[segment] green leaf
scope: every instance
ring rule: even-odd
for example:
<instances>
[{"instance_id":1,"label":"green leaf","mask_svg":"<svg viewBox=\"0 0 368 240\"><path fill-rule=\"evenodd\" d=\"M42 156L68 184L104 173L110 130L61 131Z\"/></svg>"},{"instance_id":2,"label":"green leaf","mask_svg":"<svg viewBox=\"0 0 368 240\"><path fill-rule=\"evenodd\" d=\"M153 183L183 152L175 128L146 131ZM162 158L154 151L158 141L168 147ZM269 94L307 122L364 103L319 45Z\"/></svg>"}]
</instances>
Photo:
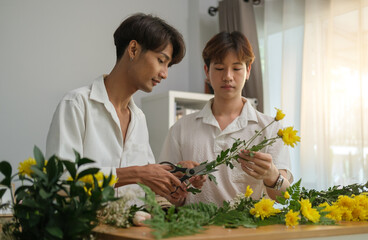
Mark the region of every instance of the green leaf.
<instances>
[{"instance_id":1,"label":"green leaf","mask_svg":"<svg viewBox=\"0 0 368 240\"><path fill-rule=\"evenodd\" d=\"M107 187L105 187L102 192L102 200L100 201L104 202L102 203L110 201L114 199L115 192L113 188L114 187L109 186Z\"/></svg>"},{"instance_id":2,"label":"green leaf","mask_svg":"<svg viewBox=\"0 0 368 240\"><path fill-rule=\"evenodd\" d=\"M47 226L46 229L47 232L51 235L59 239L63 239L63 232L59 227L55 226Z\"/></svg>"},{"instance_id":3,"label":"green leaf","mask_svg":"<svg viewBox=\"0 0 368 240\"><path fill-rule=\"evenodd\" d=\"M236 228L240 226L253 228L257 227L252 217L248 214L246 214L242 212L234 210L231 210L231 211L220 213L216 215L213 221L213 224L216 225L220 226L224 226L228 228Z\"/></svg>"},{"instance_id":4,"label":"green leaf","mask_svg":"<svg viewBox=\"0 0 368 240\"><path fill-rule=\"evenodd\" d=\"M190 192L194 195L201 192L201 190L193 187L189 187L187 190L187 192Z\"/></svg>"},{"instance_id":5,"label":"green leaf","mask_svg":"<svg viewBox=\"0 0 368 240\"><path fill-rule=\"evenodd\" d=\"M21 204L17 205L17 207L28 207L34 209L36 209L41 206L33 199L29 199L29 198L27 199L23 199Z\"/></svg>"},{"instance_id":6,"label":"green leaf","mask_svg":"<svg viewBox=\"0 0 368 240\"><path fill-rule=\"evenodd\" d=\"M41 198L46 199L50 198L53 194L54 193L47 192L43 189L40 189L39 193L41 197Z\"/></svg>"},{"instance_id":7,"label":"green leaf","mask_svg":"<svg viewBox=\"0 0 368 240\"><path fill-rule=\"evenodd\" d=\"M32 174L39 177L40 178L46 182L48 182L48 179L46 174L36 166L34 165L29 168L34 172Z\"/></svg>"},{"instance_id":8,"label":"green leaf","mask_svg":"<svg viewBox=\"0 0 368 240\"><path fill-rule=\"evenodd\" d=\"M104 188L105 187L109 186L109 184L112 178L112 172L109 172L111 173L107 176L109 177L105 177L104 175L104 179L102 187Z\"/></svg>"},{"instance_id":9,"label":"green leaf","mask_svg":"<svg viewBox=\"0 0 368 240\"><path fill-rule=\"evenodd\" d=\"M212 181L217 185L218 184L215 176L211 174L208 174L208 177L210 181Z\"/></svg>"},{"instance_id":10,"label":"green leaf","mask_svg":"<svg viewBox=\"0 0 368 240\"><path fill-rule=\"evenodd\" d=\"M221 158L225 158L226 157L230 150L231 149L228 149L224 151L221 151Z\"/></svg>"},{"instance_id":11,"label":"green leaf","mask_svg":"<svg viewBox=\"0 0 368 240\"><path fill-rule=\"evenodd\" d=\"M78 168L79 167L86 164L95 163L95 161L87 158L83 158L79 159L79 160L77 164L78 164Z\"/></svg>"},{"instance_id":12,"label":"green leaf","mask_svg":"<svg viewBox=\"0 0 368 240\"><path fill-rule=\"evenodd\" d=\"M36 162L36 164L39 169L43 169L43 168L45 165L45 159L43 154L40 149L36 146L35 145L33 151Z\"/></svg>"},{"instance_id":13,"label":"green leaf","mask_svg":"<svg viewBox=\"0 0 368 240\"><path fill-rule=\"evenodd\" d=\"M75 163L72 162L67 160L62 160L62 162L66 168L72 178L75 179L76 177L77 169L76 171Z\"/></svg>"},{"instance_id":14,"label":"green leaf","mask_svg":"<svg viewBox=\"0 0 368 240\"><path fill-rule=\"evenodd\" d=\"M57 164L56 166L55 158L50 158L46 166L46 170L48 177L49 182L51 182L53 178L54 178L56 174L57 176Z\"/></svg>"},{"instance_id":15,"label":"green leaf","mask_svg":"<svg viewBox=\"0 0 368 240\"><path fill-rule=\"evenodd\" d=\"M78 163L80 159L80 154L74 149L73 149L75 156L75 161L78 165Z\"/></svg>"},{"instance_id":16,"label":"green leaf","mask_svg":"<svg viewBox=\"0 0 368 240\"><path fill-rule=\"evenodd\" d=\"M98 173L100 169L98 168L90 168L88 169L87 169L78 174L77 179L77 180L83 177L83 176L90 175L90 174L93 175L97 173L97 171Z\"/></svg>"},{"instance_id":17,"label":"green leaf","mask_svg":"<svg viewBox=\"0 0 368 240\"><path fill-rule=\"evenodd\" d=\"M9 188L11 187L11 180L12 168L10 164L6 161L2 161L1 163L0 161L0 172L6 177L0 182L0 186L1 185L5 186Z\"/></svg>"},{"instance_id":18,"label":"green leaf","mask_svg":"<svg viewBox=\"0 0 368 240\"><path fill-rule=\"evenodd\" d=\"M22 199L24 195L28 195L29 189L32 187L30 186L23 186L25 185L21 186L16 189L14 194L16 194L14 195L18 197L16 198L20 198Z\"/></svg>"}]
</instances>

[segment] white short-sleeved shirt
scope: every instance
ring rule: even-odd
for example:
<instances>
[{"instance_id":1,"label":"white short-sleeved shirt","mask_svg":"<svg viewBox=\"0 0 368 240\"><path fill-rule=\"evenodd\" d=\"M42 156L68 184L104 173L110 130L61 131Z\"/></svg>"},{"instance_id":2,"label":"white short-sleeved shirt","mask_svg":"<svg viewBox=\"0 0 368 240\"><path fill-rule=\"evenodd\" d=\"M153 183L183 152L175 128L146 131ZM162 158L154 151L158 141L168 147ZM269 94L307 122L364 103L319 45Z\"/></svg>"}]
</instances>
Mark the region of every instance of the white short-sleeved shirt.
<instances>
[{"instance_id":1,"label":"white short-sleeved shirt","mask_svg":"<svg viewBox=\"0 0 368 240\"><path fill-rule=\"evenodd\" d=\"M200 112L181 117L170 129L163 146L159 161L170 161L176 164L181 161L188 160L199 162L210 161L215 160L222 150L225 150L231 147L235 139L248 140L254 135L256 130L260 130L271 122L274 118L261 113L255 110L248 101L244 98L245 103L241 113L236 119L223 130L220 129L219 125L212 112L211 107L213 100L212 98ZM266 191L262 180L258 180L250 176L242 170L239 163L234 162L234 170L224 165L218 166L218 171L213 173L217 180L218 185L208 180L205 182L201 193L195 195L189 194L185 203L212 202L220 206L224 201L228 201L232 199L239 193L245 193L248 184L253 190L252 199L260 199ZM289 175L288 180L292 183L293 177L290 171L290 159L288 150L280 138L271 146L266 147L260 152L271 153L275 166L279 169L286 169ZM265 138L275 137L281 126L280 122L275 122L270 126L256 139L254 143L258 143Z\"/></svg>"},{"instance_id":2,"label":"white short-sleeved shirt","mask_svg":"<svg viewBox=\"0 0 368 240\"><path fill-rule=\"evenodd\" d=\"M82 156L96 161L96 165L106 174L113 173L116 177L116 168L132 166L140 166L155 162L153 154L149 144L149 139L145 115L135 104L132 98L129 104L129 108L131 112L131 120L128 127L125 142L123 138L119 119L113 105L109 100L105 86L103 76L97 79L89 86L83 87L72 91L66 94L59 104L54 114L48 134L46 148L46 156L47 158L55 154L61 158L73 161L75 160L74 148Z\"/></svg>"}]
</instances>

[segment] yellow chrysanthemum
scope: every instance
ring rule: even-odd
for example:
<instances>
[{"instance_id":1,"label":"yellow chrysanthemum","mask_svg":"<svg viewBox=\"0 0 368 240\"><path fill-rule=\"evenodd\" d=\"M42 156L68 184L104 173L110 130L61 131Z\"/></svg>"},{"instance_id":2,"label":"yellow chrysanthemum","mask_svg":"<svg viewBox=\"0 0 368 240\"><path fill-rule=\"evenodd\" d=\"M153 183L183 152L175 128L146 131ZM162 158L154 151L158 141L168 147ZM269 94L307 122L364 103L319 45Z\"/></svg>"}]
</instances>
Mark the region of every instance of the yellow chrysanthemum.
<instances>
[{"instance_id":1,"label":"yellow chrysanthemum","mask_svg":"<svg viewBox=\"0 0 368 240\"><path fill-rule=\"evenodd\" d=\"M275 119L277 121L282 120L285 116L286 115L282 112L283 111L277 108L275 108L277 111Z\"/></svg>"},{"instance_id":2,"label":"yellow chrysanthemum","mask_svg":"<svg viewBox=\"0 0 368 240\"><path fill-rule=\"evenodd\" d=\"M321 207L326 207L320 211L326 212L330 212L326 215L326 217L335 221L341 221L342 219L342 212L340 208L338 206L334 205L330 205L326 202L323 203L318 206Z\"/></svg>"},{"instance_id":3,"label":"yellow chrysanthemum","mask_svg":"<svg viewBox=\"0 0 368 240\"><path fill-rule=\"evenodd\" d=\"M19 164L18 168L20 176L21 175L26 175L31 176L31 173L33 173L32 169L31 171L31 166L36 165L36 160L33 158L29 158Z\"/></svg>"},{"instance_id":4,"label":"yellow chrysanthemum","mask_svg":"<svg viewBox=\"0 0 368 240\"><path fill-rule=\"evenodd\" d=\"M368 214L367 210L362 207L358 205L354 205L356 206L352 209L352 221L364 221L368 219Z\"/></svg>"},{"instance_id":5,"label":"yellow chrysanthemum","mask_svg":"<svg viewBox=\"0 0 368 240\"><path fill-rule=\"evenodd\" d=\"M364 193L361 194L354 197L354 198L358 205L364 208L364 209L368 209L368 196Z\"/></svg>"},{"instance_id":6,"label":"yellow chrysanthemum","mask_svg":"<svg viewBox=\"0 0 368 240\"><path fill-rule=\"evenodd\" d=\"M290 197L290 193L289 195L288 191L286 191L283 196L284 196L285 199L289 199Z\"/></svg>"},{"instance_id":7,"label":"yellow chrysanthemum","mask_svg":"<svg viewBox=\"0 0 368 240\"><path fill-rule=\"evenodd\" d=\"M293 227L298 225L299 223L300 218L299 213L299 211L295 212L292 211L294 210L289 210L289 211L285 216L285 220L286 226L290 226Z\"/></svg>"},{"instance_id":8,"label":"yellow chrysanthemum","mask_svg":"<svg viewBox=\"0 0 368 240\"><path fill-rule=\"evenodd\" d=\"M249 184L246 189L246 191L244 195L246 196L244 197L250 197L251 196L253 192L252 188L250 188Z\"/></svg>"},{"instance_id":9,"label":"yellow chrysanthemum","mask_svg":"<svg viewBox=\"0 0 368 240\"><path fill-rule=\"evenodd\" d=\"M349 209L345 207L339 207L340 211L341 209L342 215L342 220L345 221L352 221L353 217L352 215L352 211Z\"/></svg>"},{"instance_id":10,"label":"yellow chrysanthemum","mask_svg":"<svg viewBox=\"0 0 368 240\"><path fill-rule=\"evenodd\" d=\"M254 205L254 209L253 207L250 211L250 213L256 217L261 217L262 221L263 219L276 214L280 212L280 210L273 207L275 201L268 199L262 198L259 202Z\"/></svg>"},{"instance_id":11,"label":"yellow chrysanthemum","mask_svg":"<svg viewBox=\"0 0 368 240\"><path fill-rule=\"evenodd\" d=\"M303 216L314 223L318 222L320 218L320 215L317 209L312 208L311 204L309 200L310 199L302 199L299 201L301 205L301 212Z\"/></svg>"},{"instance_id":12,"label":"yellow chrysanthemum","mask_svg":"<svg viewBox=\"0 0 368 240\"><path fill-rule=\"evenodd\" d=\"M27 175L31 177L31 175L33 172L33 170L31 170L31 166L36 165L36 161L35 159L31 157L20 163L19 164L18 168L20 176L21 175ZM47 164L47 160L45 160L45 167ZM46 172L46 168L43 168L43 171Z\"/></svg>"},{"instance_id":13,"label":"yellow chrysanthemum","mask_svg":"<svg viewBox=\"0 0 368 240\"><path fill-rule=\"evenodd\" d=\"M353 208L355 204L355 200L354 199L350 197L345 195L341 195L340 197L339 195L337 202L336 200L336 205L338 205L340 207L344 207L348 209L352 209Z\"/></svg>"},{"instance_id":14,"label":"yellow chrysanthemum","mask_svg":"<svg viewBox=\"0 0 368 240\"><path fill-rule=\"evenodd\" d=\"M300 142L300 137L296 135L298 131L293 129L293 127L286 127L288 128L280 129L279 129L278 133L277 133L279 137L281 137L285 145L289 145L289 146L293 147L298 143L296 142Z\"/></svg>"}]
</instances>

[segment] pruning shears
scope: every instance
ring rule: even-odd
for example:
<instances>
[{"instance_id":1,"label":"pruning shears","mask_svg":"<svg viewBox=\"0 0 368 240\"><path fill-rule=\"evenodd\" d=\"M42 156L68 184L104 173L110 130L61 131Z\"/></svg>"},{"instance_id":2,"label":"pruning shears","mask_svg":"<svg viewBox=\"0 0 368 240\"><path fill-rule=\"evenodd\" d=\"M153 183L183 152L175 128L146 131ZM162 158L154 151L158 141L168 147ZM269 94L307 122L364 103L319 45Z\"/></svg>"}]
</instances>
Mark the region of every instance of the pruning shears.
<instances>
[{"instance_id":1,"label":"pruning shears","mask_svg":"<svg viewBox=\"0 0 368 240\"><path fill-rule=\"evenodd\" d=\"M214 161L206 163L206 162L199 165L193 168L187 168L179 166L176 165L170 162L164 161L165 162L160 162L160 164L168 165L173 168L172 169L168 171L172 173L179 172L180 172L184 174L179 180L182 182L194 176L199 175L203 175L203 173L207 170L207 166L215 164L214 163ZM211 170L212 173L215 170Z\"/></svg>"}]
</instances>

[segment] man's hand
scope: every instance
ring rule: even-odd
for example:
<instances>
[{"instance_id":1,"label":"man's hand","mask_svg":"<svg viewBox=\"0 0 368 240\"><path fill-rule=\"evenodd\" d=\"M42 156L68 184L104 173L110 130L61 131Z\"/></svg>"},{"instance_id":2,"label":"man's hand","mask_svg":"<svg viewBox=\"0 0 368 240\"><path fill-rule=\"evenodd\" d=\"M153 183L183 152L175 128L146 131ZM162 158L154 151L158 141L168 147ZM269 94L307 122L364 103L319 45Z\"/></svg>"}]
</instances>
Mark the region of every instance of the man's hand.
<instances>
[{"instance_id":1,"label":"man's hand","mask_svg":"<svg viewBox=\"0 0 368 240\"><path fill-rule=\"evenodd\" d=\"M274 164L272 160L272 156L270 154L266 153L257 152L253 152L254 156L251 158L249 150L244 150L239 153L239 161L244 172L253 177L257 179L262 179L266 185L273 185L276 181L279 175L279 172L277 168Z\"/></svg>"},{"instance_id":2,"label":"man's hand","mask_svg":"<svg viewBox=\"0 0 368 240\"><path fill-rule=\"evenodd\" d=\"M177 177L170 173L171 167L167 165L155 164L150 164L139 167L139 175L142 183L151 188L155 193L164 197L169 201L173 200L172 198L178 199L186 197L187 193L185 185L181 183Z\"/></svg>"},{"instance_id":3,"label":"man's hand","mask_svg":"<svg viewBox=\"0 0 368 240\"><path fill-rule=\"evenodd\" d=\"M191 177L188 181L193 185L193 187L200 189L203 185L207 178L207 176L203 175L199 176L195 176ZM177 164L183 166L181 167L189 168L193 168L201 164L198 163L193 161L189 161L189 160L187 161L182 161ZM184 174L180 175L183 176L183 175Z\"/></svg>"}]
</instances>

